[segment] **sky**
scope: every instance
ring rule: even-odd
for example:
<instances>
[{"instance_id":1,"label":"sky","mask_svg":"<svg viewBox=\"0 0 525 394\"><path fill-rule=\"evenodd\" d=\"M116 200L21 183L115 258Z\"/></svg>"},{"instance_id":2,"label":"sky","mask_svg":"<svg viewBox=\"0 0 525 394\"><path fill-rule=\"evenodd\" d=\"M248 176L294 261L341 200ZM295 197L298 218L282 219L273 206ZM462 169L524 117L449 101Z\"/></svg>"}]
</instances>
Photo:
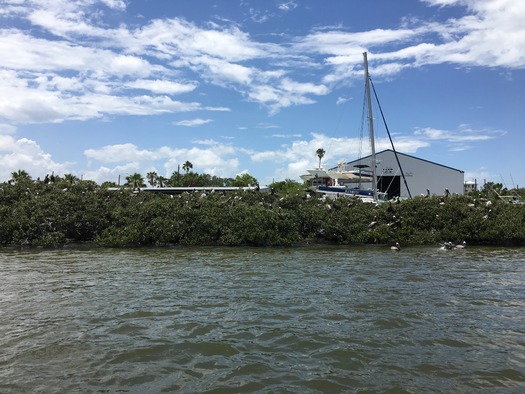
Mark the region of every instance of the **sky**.
<instances>
[{"instance_id":1,"label":"sky","mask_svg":"<svg viewBox=\"0 0 525 394\"><path fill-rule=\"evenodd\" d=\"M324 149L323 167L330 167L368 155L367 126L363 116L364 95L363 52L367 52L370 75L397 151L464 171L465 179L501 183L508 188L525 186L524 132L525 108L525 2L513 0L65 0L0 0L0 183L11 179L11 173L22 169L36 179L52 173L59 175L71 174L100 183L154 171L168 178L189 160L195 172L229 178L248 172L263 185L288 179L295 179L318 165L317 148ZM391 147L378 107L373 108L377 152Z\"/></svg>"}]
</instances>

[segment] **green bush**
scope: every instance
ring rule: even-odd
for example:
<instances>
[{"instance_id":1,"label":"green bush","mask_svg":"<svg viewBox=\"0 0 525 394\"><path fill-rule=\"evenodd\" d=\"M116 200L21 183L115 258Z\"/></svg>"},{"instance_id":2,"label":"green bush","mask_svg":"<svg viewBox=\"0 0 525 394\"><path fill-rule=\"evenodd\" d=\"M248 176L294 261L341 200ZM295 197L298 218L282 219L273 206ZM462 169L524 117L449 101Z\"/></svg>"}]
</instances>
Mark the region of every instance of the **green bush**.
<instances>
[{"instance_id":1,"label":"green bush","mask_svg":"<svg viewBox=\"0 0 525 394\"><path fill-rule=\"evenodd\" d=\"M430 244L465 241L470 244L505 245L525 245L525 205L508 203L501 200L478 201L466 196L416 198L397 202L389 202L376 206L354 198L327 200L307 196L299 185L289 181L277 185L279 190L273 193L246 191L223 193L210 193L196 192L173 196L159 193L137 192L130 189L108 190L88 181L67 182L61 180L54 184L27 181L13 185L5 183L0 186L0 246L17 246L28 245L52 247L68 242L93 242L102 246L179 245L221 245L286 246L304 242L324 242L340 244L385 243L399 242L403 244Z\"/></svg>"}]
</instances>

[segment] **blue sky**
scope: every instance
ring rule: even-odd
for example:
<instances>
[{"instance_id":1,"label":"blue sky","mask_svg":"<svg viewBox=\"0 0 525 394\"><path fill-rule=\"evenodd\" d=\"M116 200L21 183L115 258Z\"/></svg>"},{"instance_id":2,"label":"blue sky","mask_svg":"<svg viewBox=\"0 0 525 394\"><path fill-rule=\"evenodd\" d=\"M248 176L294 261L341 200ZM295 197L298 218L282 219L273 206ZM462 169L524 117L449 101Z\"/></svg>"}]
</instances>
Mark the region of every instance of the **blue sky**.
<instances>
[{"instance_id":1,"label":"blue sky","mask_svg":"<svg viewBox=\"0 0 525 394\"><path fill-rule=\"evenodd\" d=\"M370 152L365 141L361 142L364 87L362 53L368 51L369 69L397 150L465 171L465 180L491 181L524 188L525 60L525 3L512 0L333 0L258 1L245 0L0 0L0 181L9 180L11 172L23 169L36 179L52 172L61 175L69 173L101 183L138 172L144 175L151 170L168 177L185 161L192 161L195 171L230 178L247 171L262 183L295 178L318 164L316 149L325 149L324 166L352 160ZM376 107L375 112L377 150L390 147Z\"/></svg>"}]
</instances>

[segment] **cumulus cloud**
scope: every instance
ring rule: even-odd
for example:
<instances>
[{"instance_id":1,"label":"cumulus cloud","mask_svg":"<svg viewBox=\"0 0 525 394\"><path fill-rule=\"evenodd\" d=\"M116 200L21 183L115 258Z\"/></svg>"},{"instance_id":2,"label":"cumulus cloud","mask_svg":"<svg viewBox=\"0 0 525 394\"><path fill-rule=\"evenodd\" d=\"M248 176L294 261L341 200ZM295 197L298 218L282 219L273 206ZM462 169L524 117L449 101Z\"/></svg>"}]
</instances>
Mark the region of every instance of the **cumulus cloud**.
<instances>
[{"instance_id":1,"label":"cumulus cloud","mask_svg":"<svg viewBox=\"0 0 525 394\"><path fill-rule=\"evenodd\" d=\"M142 171L145 169L141 166L140 162L129 162L122 165L117 165L113 167L101 166L97 168L88 170L83 173L83 178L87 179L92 180L100 184L107 181L122 185L126 182L124 177L131 175L135 173L142 173L146 174L147 173Z\"/></svg>"},{"instance_id":2,"label":"cumulus cloud","mask_svg":"<svg viewBox=\"0 0 525 394\"><path fill-rule=\"evenodd\" d=\"M314 104L319 97L329 95L339 84L362 80L362 52L370 51L370 68L375 77L392 77L406 69L444 63L467 67L479 66L498 67L505 71L525 68L525 2L509 0L420 0L433 7L459 7L462 15L442 22L408 19L397 28L350 32L342 28L322 27L300 37L281 36L270 40L248 34L237 24L227 22L198 25L182 18L158 19L130 25L112 25L106 15L126 11L128 2L121 0L4 0L0 12L0 55L2 62L0 69L0 163L4 169L22 168L39 174L43 170L67 171L68 163L56 163L33 140L13 137L21 125L96 119L125 115L154 116L201 111L230 111L229 107L204 104L203 86L214 85L218 92L235 95L264 108L273 116L286 108ZM85 155L98 169L88 172L96 179L126 171L134 171L154 165L168 172L175 170L180 163L189 160L210 173L229 174L239 170L240 157L249 157L255 164L270 159L280 164L277 173L292 178L306 168L317 163L316 148L323 147L328 151L324 161L335 163L355 157L358 140L330 138L323 134L313 134L307 139L295 133L273 136L296 139L280 149L257 151L217 144L181 149L167 147L145 150L131 144L110 145L85 151ZM497 130L474 130L465 125L455 130L443 130L433 127L419 128L411 135L397 136L396 146L401 150L412 153L433 143L446 142L455 150L467 149L470 144L499 137L505 133ZM296 8L299 2L281 0L274 9L284 14ZM174 123L180 126L202 125L212 121L203 116ZM389 142L380 138L377 142L379 150L389 148ZM251 15L260 15L260 22L271 15L253 11ZM338 104L347 100L339 97Z\"/></svg>"},{"instance_id":3,"label":"cumulus cloud","mask_svg":"<svg viewBox=\"0 0 525 394\"><path fill-rule=\"evenodd\" d=\"M289 144L283 145L281 149L273 150L249 151L252 162L259 163L270 161L278 163L276 173L272 175L281 179L295 179L307 169L316 167L318 163L316 152L318 148L322 148L326 151L323 160L323 166L327 168L334 167L340 162L345 162L369 155L371 151L367 141L356 137L354 138L349 137L335 138L322 133L312 133L309 139L296 139ZM451 143L449 151L461 151L471 148L466 143L484 141L500 137L506 133L500 130L475 129L468 125L461 125L455 130L441 130L430 128L419 128L412 134L400 134L393 137L396 150L413 155L423 148L429 147L436 142L442 142ZM375 143L377 152L387 149L392 149L391 143L388 137L376 136Z\"/></svg>"},{"instance_id":4,"label":"cumulus cloud","mask_svg":"<svg viewBox=\"0 0 525 394\"><path fill-rule=\"evenodd\" d=\"M46 174L54 172L58 174L70 173L69 168L72 163L59 163L54 161L50 154L46 153L35 141L26 138L16 139L10 135L4 135L0 134L0 181L6 181L11 178L11 173L20 169L25 171L35 178L39 177L43 178Z\"/></svg>"},{"instance_id":5,"label":"cumulus cloud","mask_svg":"<svg viewBox=\"0 0 525 394\"><path fill-rule=\"evenodd\" d=\"M140 149L135 145L130 143L118 144L105 146L99 149L89 149L84 151L85 156L90 159L94 159L98 161L106 163L117 162L135 161L154 160L170 157L171 149L164 147L155 151Z\"/></svg>"},{"instance_id":6,"label":"cumulus cloud","mask_svg":"<svg viewBox=\"0 0 525 394\"><path fill-rule=\"evenodd\" d=\"M187 161L192 162L194 171L225 177L230 177L238 171L240 160L238 156L243 155L242 151L230 145L223 144L212 140L194 142L205 147L180 148L176 149L164 146L156 149L141 149L132 143L108 145L98 149L89 149L84 152L85 156L91 161L91 167L96 167L98 162L105 164L87 172L93 180L100 181L109 180L105 177L110 175L121 174L129 175L130 172L146 173L148 168L162 168L163 176L169 176L180 168L183 163ZM109 168L108 164L116 164Z\"/></svg>"},{"instance_id":7,"label":"cumulus cloud","mask_svg":"<svg viewBox=\"0 0 525 394\"><path fill-rule=\"evenodd\" d=\"M152 168L159 168L158 172L164 176L169 176L188 160L193 164L196 171L224 177L233 177L240 172L241 163L251 163L256 166L265 162L276 163L275 171L266 178L259 181L264 184L272 183L272 179L296 179L308 168L312 168L318 165L318 158L315 152L319 148L325 148L324 167L336 166L339 161L350 161L370 154L369 143L358 138L335 138L322 133L312 133L306 139L298 135L277 135L273 137L293 139L289 143L283 144L280 149L264 150L255 150L218 142L212 139L194 140L196 146L187 148L173 148L165 146L154 149L142 149L131 143L109 145L96 149L88 149L83 152L90 163L89 168L83 172L84 177L100 183L107 180L115 181L119 175L126 176L136 172L145 173ZM41 176L45 173L67 173L71 163L57 163L34 142L26 139L17 140L10 135L0 135L0 164L3 169L16 168L24 169L34 176ZM415 153L437 141L454 144L451 150L459 151L468 148L467 143L492 139L505 134L498 130L478 130L466 125L460 125L457 130L441 130L429 128L419 128L412 134L395 135L394 142L397 150L407 153ZM390 140L385 137L377 137L376 142L376 151L391 149ZM7 169L0 176L9 179L10 173Z\"/></svg>"}]
</instances>

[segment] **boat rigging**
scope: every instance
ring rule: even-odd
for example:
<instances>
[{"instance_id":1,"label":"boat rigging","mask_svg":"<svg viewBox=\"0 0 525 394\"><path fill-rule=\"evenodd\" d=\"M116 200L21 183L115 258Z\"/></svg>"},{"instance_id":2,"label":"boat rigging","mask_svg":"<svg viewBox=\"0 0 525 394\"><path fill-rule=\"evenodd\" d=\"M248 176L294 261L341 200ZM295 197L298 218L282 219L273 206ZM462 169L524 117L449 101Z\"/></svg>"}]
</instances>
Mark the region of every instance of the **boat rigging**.
<instances>
[{"instance_id":1,"label":"boat rigging","mask_svg":"<svg viewBox=\"0 0 525 394\"><path fill-rule=\"evenodd\" d=\"M371 96L373 92L379 107L380 112L388 134L395 156L410 197L410 192L396 152L386 123L385 118L369 73L368 64L367 53L363 52L364 64L365 92L365 104L367 112L369 139L371 150L371 161L370 166L362 164L354 166L359 171L348 171L344 169L346 163L339 163L337 169L327 170L320 168L313 170L308 170L309 175L301 176L302 179L312 181L312 187L315 187L315 191L322 194L326 197L334 198L343 195L350 195L358 197L368 202L379 203L388 200L387 193L378 191L378 184L377 165L375 145L374 128ZM362 190L361 185L362 176L366 176L361 171L367 167L371 167L371 188ZM319 179L329 179L326 183L318 184ZM350 183L358 181L358 187L351 187ZM343 181L342 186L338 181Z\"/></svg>"}]
</instances>

